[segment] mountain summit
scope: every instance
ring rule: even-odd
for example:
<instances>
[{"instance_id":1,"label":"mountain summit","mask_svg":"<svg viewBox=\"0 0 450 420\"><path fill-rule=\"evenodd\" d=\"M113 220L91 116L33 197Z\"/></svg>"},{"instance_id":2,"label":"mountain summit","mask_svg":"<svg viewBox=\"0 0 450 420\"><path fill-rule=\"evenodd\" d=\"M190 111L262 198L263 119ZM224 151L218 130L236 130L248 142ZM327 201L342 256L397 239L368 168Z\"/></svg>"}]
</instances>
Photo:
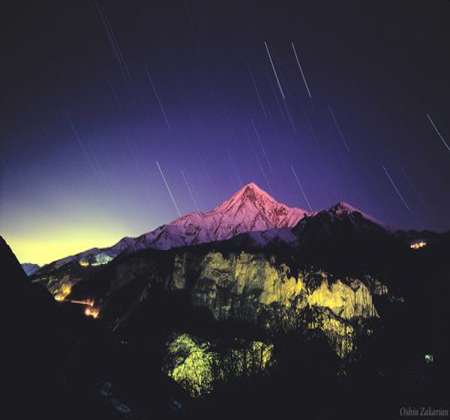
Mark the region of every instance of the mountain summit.
<instances>
[{"instance_id":1,"label":"mountain summit","mask_svg":"<svg viewBox=\"0 0 450 420\"><path fill-rule=\"evenodd\" d=\"M309 213L300 208L293 208L277 201L254 183L250 182L244 186L227 200L208 212L193 212L179 218L152 231L135 238L125 237L112 247L100 249L96 248L88 250L73 256L64 258L50 264L47 269L56 268L75 260L87 265L99 265L107 262L122 252L129 253L148 248L165 250L183 246L192 245L229 239L239 234L249 232L269 231L275 229L292 228Z\"/></svg>"},{"instance_id":2,"label":"mountain summit","mask_svg":"<svg viewBox=\"0 0 450 420\"><path fill-rule=\"evenodd\" d=\"M305 210L297 208L291 208L283 204L278 202L254 183L249 183L242 188L229 199L215 208L211 213L222 214L233 218L233 220L240 220L255 221L255 226L249 226L245 231L262 230L291 227L295 225L306 214Z\"/></svg>"},{"instance_id":3,"label":"mountain summit","mask_svg":"<svg viewBox=\"0 0 450 420\"><path fill-rule=\"evenodd\" d=\"M166 249L183 246L229 239L241 233L293 227L308 213L304 210L299 208L292 208L278 202L254 183L248 183L224 202L208 212L196 212L190 213L174 221L140 237L128 247L126 251L134 251L147 248Z\"/></svg>"}]
</instances>

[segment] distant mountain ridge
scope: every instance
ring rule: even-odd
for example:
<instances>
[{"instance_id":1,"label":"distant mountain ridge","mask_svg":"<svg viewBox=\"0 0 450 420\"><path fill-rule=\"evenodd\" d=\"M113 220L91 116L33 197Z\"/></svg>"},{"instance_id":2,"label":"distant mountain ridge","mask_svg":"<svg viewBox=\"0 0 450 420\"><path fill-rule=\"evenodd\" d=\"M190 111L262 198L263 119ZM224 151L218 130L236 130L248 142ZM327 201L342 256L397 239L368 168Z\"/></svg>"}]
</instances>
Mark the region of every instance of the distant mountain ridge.
<instances>
[{"instance_id":1,"label":"distant mountain ridge","mask_svg":"<svg viewBox=\"0 0 450 420\"><path fill-rule=\"evenodd\" d=\"M247 246L253 248L263 248L270 244L281 244L298 247L303 256L318 254L326 248L330 251L344 245L349 237L362 242L374 240L383 240L387 236L393 235L394 231L375 219L349 204L342 201L327 209L316 212L308 212L300 208L290 207L277 201L254 183L248 183L227 200L208 212L192 212L136 238L126 237L111 247L103 248L94 248L53 262L39 269L34 275L40 277L73 262L77 262L82 266L97 266L106 264L121 254L130 254L147 249L168 250L177 248L232 240L231 247Z\"/></svg>"},{"instance_id":2,"label":"distant mountain ridge","mask_svg":"<svg viewBox=\"0 0 450 420\"><path fill-rule=\"evenodd\" d=\"M38 264L28 263L22 263L21 265L27 276L31 276L32 275L40 269L40 267Z\"/></svg>"},{"instance_id":3,"label":"distant mountain ridge","mask_svg":"<svg viewBox=\"0 0 450 420\"><path fill-rule=\"evenodd\" d=\"M149 248L155 249L166 250L179 247L226 240L243 233L250 232L260 232L293 228L301 219L312 214L300 208L290 207L277 201L254 183L248 183L227 200L210 211L206 212L193 212L179 218L152 231L135 238L125 237L112 247L106 248L94 248L53 262L43 268L43 270L57 268L75 260L91 265L100 265L108 262L121 253L130 253ZM290 236L288 231L280 234L268 235L267 237Z\"/></svg>"}]
</instances>

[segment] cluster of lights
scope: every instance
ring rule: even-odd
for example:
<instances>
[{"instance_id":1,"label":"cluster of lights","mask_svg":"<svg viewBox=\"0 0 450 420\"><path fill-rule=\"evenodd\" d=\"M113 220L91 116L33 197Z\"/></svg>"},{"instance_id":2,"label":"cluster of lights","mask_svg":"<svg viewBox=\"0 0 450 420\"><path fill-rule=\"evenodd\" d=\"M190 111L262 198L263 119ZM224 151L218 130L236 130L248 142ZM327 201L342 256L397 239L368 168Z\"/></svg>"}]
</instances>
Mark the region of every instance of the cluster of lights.
<instances>
[{"instance_id":1,"label":"cluster of lights","mask_svg":"<svg viewBox=\"0 0 450 420\"><path fill-rule=\"evenodd\" d=\"M416 250L424 247L428 244L425 241L421 240L419 241L417 241L410 244L410 248L414 250Z\"/></svg>"},{"instance_id":2,"label":"cluster of lights","mask_svg":"<svg viewBox=\"0 0 450 420\"><path fill-rule=\"evenodd\" d=\"M100 309L95 306L95 300L88 298L84 300L74 300L66 299L71 292L71 285L66 283L58 290L58 292L54 295L54 299L59 302L64 302L81 305L85 306L84 313L87 317L91 317L95 319L99 317L100 313Z\"/></svg>"},{"instance_id":3,"label":"cluster of lights","mask_svg":"<svg viewBox=\"0 0 450 420\"><path fill-rule=\"evenodd\" d=\"M87 317L91 317L95 319L96 319L99 317L100 311L98 307L90 306L86 306L84 313Z\"/></svg>"},{"instance_id":4,"label":"cluster of lights","mask_svg":"<svg viewBox=\"0 0 450 420\"><path fill-rule=\"evenodd\" d=\"M54 299L59 302L63 302L66 298L71 292L71 285L68 283L64 283L60 289L53 295Z\"/></svg>"},{"instance_id":5,"label":"cluster of lights","mask_svg":"<svg viewBox=\"0 0 450 420\"><path fill-rule=\"evenodd\" d=\"M79 261L79 265L84 268L91 266L95 267L96 266L104 265L108 263L113 259L112 257L108 255L103 253L98 253L100 254L95 255L93 259L89 258L90 257L80 259Z\"/></svg>"}]
</instances>

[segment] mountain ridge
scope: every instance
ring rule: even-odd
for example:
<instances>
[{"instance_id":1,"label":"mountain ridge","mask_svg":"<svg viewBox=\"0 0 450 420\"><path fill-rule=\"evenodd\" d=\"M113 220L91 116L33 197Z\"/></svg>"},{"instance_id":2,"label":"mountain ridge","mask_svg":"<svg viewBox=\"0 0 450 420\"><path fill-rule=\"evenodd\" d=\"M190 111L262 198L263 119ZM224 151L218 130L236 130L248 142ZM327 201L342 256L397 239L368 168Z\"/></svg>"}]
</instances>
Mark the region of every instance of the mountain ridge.
<instances>
[{"instance_id":1,"label":"mountain ridge","mask_svg":"<svg viewBox=\"0 0 450 420\"><path fill-rule=\"evenodd\" d=\"M276 200L254 183L250 182L244 186L229 198L208 212L191 212L151 231L134 238L124 237L113 246L104 248L94 248L51 262L40 270L58 268L74 260L91 265L100 265L106 263L122 253L130 253L149 248L165 250L178 247L225 240L246 232L257 232L278 229L293 228L302 218L312 214L303 209L289 206Z\"/></svg>"},{"instance_id":2,"label":"mountain ridge","mask_svg":"<svg viewBox=\"0 0 450 420\"><path fill-rule=\"evenodd\" d=\"M356 229L369 229L381 233L394 232L385 225L359 209L341 200L327 209L314 212L309 212L297 207L290 207L276 200L251 181L236 192L232 196L209 211L203 212L191 212L153 230L136 237L124 237L113 246L102 248L93 248L55 261L40 268L34 275L38 276L53 271L74 261L83 266L97 266L106 264L121 254L130 254L147 249L166 250L195 245L225 241L235 238L238 242L261 248L271 243L283 243L289 246L294 246L312 242L308 232L314 223L313 232L321 231L322 239L327 240L329 230L343 224L353 224Z\"/></svg>"}]
</instances>

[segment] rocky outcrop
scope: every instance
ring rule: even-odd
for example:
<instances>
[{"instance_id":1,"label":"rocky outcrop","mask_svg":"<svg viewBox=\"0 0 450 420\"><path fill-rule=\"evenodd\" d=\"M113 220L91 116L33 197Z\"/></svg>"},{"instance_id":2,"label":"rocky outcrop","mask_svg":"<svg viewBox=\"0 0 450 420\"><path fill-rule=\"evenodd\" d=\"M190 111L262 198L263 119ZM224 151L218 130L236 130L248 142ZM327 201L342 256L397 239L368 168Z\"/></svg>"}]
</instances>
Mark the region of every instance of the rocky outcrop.
<instances>
[{"instance_id":1,"label":"rocky outcrop","mask_svg":"<svg viewBox=\"0 0 450 420\"><path fill-rule=\"evenodd\" d=\"M273 257L269 258L263 255L245 253L224 255L220 252L209 252L194 262L186 253L175 255L173 269L169 282L169 288L177 290L188 290L194 305L207 307L217 320L236 319L244 319L259 323L265 322L268 327L278 327L272 323L266 323L267 313L273 310L285 314L281 316L299 317L305 309L314 311L313 321L308 324L310 328L320 328L336 346L341 356L351 349L351 337L353 333L351 321L378 317L369 286L362 280L354 278L335 278L324 272L301 271L295 274L286 263L277 264ZM379 290L381 284L376 283Z\"/></svg>"},{"instance_id":2,"label":"rocky outcrop","mask_svg":"<svg viewBox=\"0 0 450 420\"><path fill-rule=\"evenodd\" d=\"M3 409L11 419L38 418L57 419L60 415L61 399L60 390L63 378L58 370L62 360L67 337L62 324L61 316L49 294L43 287L31 284L15 256L5 241L0 235L0 265L2 272L2 290L4 315L2 329L2 357L5 363L2 372L2 378L8 388L8 395L3 404ZM53 395L55 400L49 400L48 395Z\"/></svg>"},{"instance_id":3,"label":"rocky outcrop","mask_svg":"<svg viewBox=\"0 0 450 420\"><path fill-rule=\"evenodd\" d=\"M352 349L353 323L379 316L372 299L373 294L385 294L388 290L376 279L368 276L354 277L333 275L324 271L302 268L296 262L297 257L293 255L280 257L267 252L249 251L235 252L212 246L186 248L170 252L151 250L127 256L106 265L104 270L100 267L84 267L72 262L73 267L69 273L63 270L60 281L50 275L47 279L47 285L57 300L64 300L67 292L79 299L93 299L101 304L103 316L116 329L146 302L155 285L162 289L187 295L193 306L207 309L217 321L245 320L271 331L296 329L303 327L322 330L340 355L344 355ZM303 319L308 311L314 316L307 322ZM99 276L94 275L97 269Z\"/></svg>"},{"instance_id":4,"label":"rocky outcrop","mask_svg":"<svg viewBox=\"0 0 450 420\"><path fill-rule=\"evenodd\" d=\"M217 319L225 319L238 313L244 299L247 304L251 301L255 306L277 304L288 306L296 305L300 309L306 306L311 306L330 309L336 316L346 319L358 317L368 318L378 316L372 301L372 295L368 287L359 279L331 279L325 272L305 272L293 273L289 266L283 263L278 265L274 260L261 255L243 252L225 257L221 252L210 252L203 256L198 267L199 272L190 282L192 268L186 254L177 255L174 260L173 271L169 285L173 289L190 289L194 304L208 307Z\"/></svg>"},{"instance_id":5,"label":"rocky outcrop","mask_svg":"<svg viewBox=\"0 0 450 420\"><path fill-rule=\"evenodd\" d=\"M76 262L40 278L58 300L63 300L68 292L78 299L93 299L101 304L103 316L116 329L146 301L154 285L169 291L180 292L188 296L191 304L208 310L217 321L238 319L249 321L272 331L279 329L284 331L302 326L323 331L341 356L352 349L353 323L379 316L371 296L386 294L388 289L377 279L370 276L354 276L334 275L324 271L308 268L302 261L303 254L296 255L295 248L267 250L241 249L228 242L220 242L212 245L202 245L169 251L149 250L123 256L101 267L92 265L84 266ZM314 315L308 322L303 320L308 310Z\"/></svg>"},{"instance_id":6,"label":"rocky outcrop","mask_svg":"<svg viewBox=\"0 0 450 420\"><path fill-rule=\"evenodd\" d=\"M334 314L341 318L347 319L351 319L359 317L365 318L378 317L378 314L372 301L372 296L367 286L363 284L360 280L352 279L346 284L341 280L337 280L331 284L325 278L318 288L308 295L307 299L308 305L326 308L330 309Z\"/></svg>"},{"instance_id":7,"label":"rocky outcrop","mask_svg":"<svg viewBox=\"0 0 450 420\"><path fill-rule=\"evenodd\" d=\"M174 335L167 345L167 354L163 369L165 373L179 384L193 397L197 397L212 391L218 383L228 381L234 378L262 372L269 367L273 360L273 344L257 341L241 342L237 340L229 346L219 349L207 341L187 334Z\"/></svg>"}]
</instances>

